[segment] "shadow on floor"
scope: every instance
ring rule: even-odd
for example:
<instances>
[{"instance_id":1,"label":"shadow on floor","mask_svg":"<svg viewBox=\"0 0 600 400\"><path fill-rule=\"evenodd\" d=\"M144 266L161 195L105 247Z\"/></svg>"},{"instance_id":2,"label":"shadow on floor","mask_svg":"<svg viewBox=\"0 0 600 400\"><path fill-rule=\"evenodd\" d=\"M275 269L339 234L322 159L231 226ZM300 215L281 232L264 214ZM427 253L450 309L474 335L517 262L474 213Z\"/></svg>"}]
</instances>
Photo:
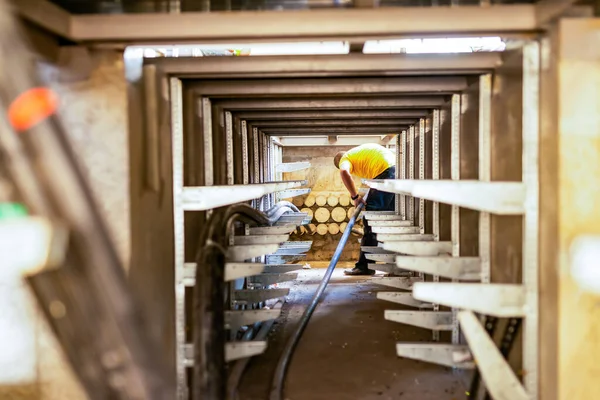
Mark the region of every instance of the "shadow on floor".
<instances>
[{"instance_id":1,"label":"shadow on floor","mask_svg":"<svg viewBox=\"0 0 600 400\"><path fill-rule=\"evenodd\" d=\"M370 282L368 277L345 277L339 267L333 275L324 297L313 315L296 350L289 369L285 387L284 400L347 400L354 399L457 400L465 398L464 375L453 374L450 369L431 364L397 357L395 351L395 342L431 342L431 331L387 321L383 317L385 309L408 309L396 304L376 299L376 292L394 290ZM267 400L274 369L283 346L304 311L319 283L325 269L320 268L301 271L293 284L282 314L271 333L267 352L251 361L239 389L239 400Z\"/></svg>"}]
</instances>

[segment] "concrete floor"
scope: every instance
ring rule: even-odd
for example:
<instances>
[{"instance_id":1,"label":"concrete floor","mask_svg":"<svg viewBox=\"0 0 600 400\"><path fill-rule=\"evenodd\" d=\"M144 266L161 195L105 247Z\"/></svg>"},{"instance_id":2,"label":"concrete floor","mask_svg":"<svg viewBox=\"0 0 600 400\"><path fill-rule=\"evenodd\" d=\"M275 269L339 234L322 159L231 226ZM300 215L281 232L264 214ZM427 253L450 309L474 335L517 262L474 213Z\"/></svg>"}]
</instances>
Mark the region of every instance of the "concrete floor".
<instances>
[{"instance_id":1,"label":"concrete floor","mask_svg":"<svg viewBox=\"0 0 600 400\"><path fill-rule=\"evenodd\" d=\"M456 400L465 398L464 376L452 374L449 369L430 364L396 357L394 345L397 341L414 342L431 340L431 331L387 321L383 318L384 309L403 309L402 306L376 299L376 291L388 291L392 289L371 283L367 277L347 277L343 275L343 269L338 267L298 346L287 375L284 399L289 400L336 400L357 399ZM272 374L284 343L294 328L316 289L324 272L321 267L300 271L298 278L291 286L291 291L281 316L271 333L267 352L251 361L240 385L238 397L242 400L267 400Z\"/></svg>"}]
</instances>

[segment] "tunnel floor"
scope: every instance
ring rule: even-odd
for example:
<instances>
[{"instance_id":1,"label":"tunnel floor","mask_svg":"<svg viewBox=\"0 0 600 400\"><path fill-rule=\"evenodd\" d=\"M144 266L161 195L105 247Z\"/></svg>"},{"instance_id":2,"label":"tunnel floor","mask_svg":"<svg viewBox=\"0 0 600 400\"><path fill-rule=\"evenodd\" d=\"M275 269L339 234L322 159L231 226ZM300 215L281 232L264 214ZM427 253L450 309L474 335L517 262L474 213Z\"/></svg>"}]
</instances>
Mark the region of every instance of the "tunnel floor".
<instances>
[{"instance_id":1,"label":"tunnel floor","mask_svg":"<svg viewBox=\"0 0 600 400\"><path fill-rule=\"evenodd\" d=\"M395 353L395 343L399 341L410 342L431 342L431 331L387 321L383 317L385 309L410 309L403 306L376 299L376 292L394 290L371 282L369 277L347 277L343 275L343 268L338 266L333 275L324 297L312 317L297 348L288 372L284 394L286 400L404 399L411 400L456 400L465 398L464 376L453 374L449 368L397 357ZM238 394L241 400L268 400L269 387L274 369L285 342L293 330L316 289L325 271L322 267L299 271L298 279L291 285L291 291L282 313L270 334L268 350L260 356L253 358L241 382Z\"/></svg>"}]
</instances>

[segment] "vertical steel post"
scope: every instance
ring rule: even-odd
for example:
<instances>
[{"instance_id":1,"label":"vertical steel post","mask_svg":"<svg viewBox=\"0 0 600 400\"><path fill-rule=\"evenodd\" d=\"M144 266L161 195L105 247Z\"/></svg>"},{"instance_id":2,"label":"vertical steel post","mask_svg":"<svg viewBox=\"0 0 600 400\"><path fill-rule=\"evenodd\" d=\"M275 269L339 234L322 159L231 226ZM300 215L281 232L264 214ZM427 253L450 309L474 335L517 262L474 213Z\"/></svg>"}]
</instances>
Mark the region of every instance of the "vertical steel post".
<instances>
[{"instance_id":1,"label":"vertical steel post","mask_svg":"<svg viewBox=\"0 0 600 400\"><path fill-rule=\"evenodd\" d=\"M409 172L408 170L409 175L408 179L413 181L414 177L414 168L415 164L414 155L415 131L415 127L414 125L409 128L409 139L408 137L409 145ZM415 219L415 202L413 196L408 196L407 199L409 201L408 210L409 219L414 225Z\"/></svg>"},{"instance_id":2,"label":"vertical steel post","mask_svg":"<svg viewBox=\"0 0 600 400\"><path fill-rule=\"evenodd\" d=\"M440 109L434 109L432 115L432 180L439 180L440 176L439 166L440 152L439 140L440 124ZM440 240L440 223L439 202L433 202L432 206L433 220L433 224L432 231L436 242ZM437 330L433 330L433 341L439 341L440 337L440 332ZM439 282L439 275L433 275L432 280L434 282ZM433 311L439 311L439 305L434 303Z\"/></svg>"},{"instance_id":3,"label":"vertical steel post","mask_svg":"<svg viewBox=\"0 0 600 400\"><path fill-rule=\"evenodd\" d=\"M461 95L457 94L452 96L451 121L451 180L460 180L460 130L461 108ZM452 253L452 257L460 257L460 210L459 206L451 205L451 231ZM457 318L457 310L452 308L452 321L453 325L452 334L452 344L459 344L459 326Z\"/></svg>"},{"instance_id":4,"label":"vertical steel post","mask_svg":"<svg viewBox=\"0 0 600 400\"><path fill-rule=\"evenodd\" d=\"M539 262L538 257L539 235L539 151L540 129L539 113L540 65L540 44L536 41L530 41L524 46L523 63L523 118L522 122L523 136L523 181L526 186L524 227L523 238L523 282L526 292L527 313L524 320L523 369L527 372L524 378L525 387L531 398L538 398L538 364L539 326L538 310L539 306L538 289Z\"/></svg>"},{"instance_id":5,"label":"vertical steel post","mask_svg":"<svg viewBox=\"0 0 600 400\"><path fill-rule=\"evenodd\" d=\"M184 277L185 249L184 213L182 201L183 187L183 121L182 98L182 81L176 78L170 78L171 96L171 115L173 192L174 243L175 289L175 321L176 343L176 367L177 389L176 396L178 400L184 400L188 398L188 391L185 361L185 327L186 323L185 316L185 287L183 281Z\"/></svg>"},{"instance_id":6,"label":"vertical steel post","mask_svg":"<svg viewBox=\"0 0 600 400\"><path fill-rule=\"evenodd\" d=\"M404 130L399 137L400 143L399 150L400 148L400 176L399 174L400 179L407 179L406 171L407 143L407 132L408 131ZM400 214L403 220L407 219L407 195L400 195Z\"/></svg>"},{"instance_id":7,"label":"vertical steel post","mask_svg":"<svg viewBox=\"0 0 600 400\"><path fill-rule=\"evenodd\" d=\"M425 180L425 122L426 122L425 118L421 118L419 122L419 175L418 180ZM419 211L418 209L419 227L420 233L421 235L425 234L425 200L419 197Z\"/></svg>"},{"instance_id":8,"label":"vertical steel post","mask_svg":"<svg viewBox=\"0 0 600 400\"><path fill-rule=\"evenodd\" d=\"M492 77L489 73L481 76L479 82L479 159L478 163L479 169L479 181L489 182L491 179L491 101ZM490 283L491 266L490 262L491 252L491 248L490 213L484 212L479 212L479 257L481 261L481 283Z\"/></svg>"}]
</instances>

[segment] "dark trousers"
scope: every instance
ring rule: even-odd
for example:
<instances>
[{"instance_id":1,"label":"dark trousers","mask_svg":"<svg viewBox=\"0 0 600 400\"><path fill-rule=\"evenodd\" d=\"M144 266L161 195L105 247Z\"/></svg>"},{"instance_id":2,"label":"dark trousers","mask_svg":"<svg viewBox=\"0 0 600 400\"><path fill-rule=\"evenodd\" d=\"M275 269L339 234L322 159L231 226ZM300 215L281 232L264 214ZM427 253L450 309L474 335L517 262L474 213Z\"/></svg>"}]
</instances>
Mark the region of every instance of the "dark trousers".
<instances>
[{"instance_id":1,"label":"dark trousers","mask_svg":"<svg viewBox=\"0 0 600 400\"><path fill-rule=\"evenodd\" d=\"M370 189L366 204L365 211L393 211L395 208L395 195L392 193L378 191L374 189ZM367 220L363 218L364 230L364 234L361 243L361 247L366 246L377 246L376 234L373 233L369 225ZM392 166L380 174L374 179L395 179L395 166ZM359 260L354 267L364 270L368 270L368 261L363 251L361 251Z\"/></svg>"}]
</instances>

